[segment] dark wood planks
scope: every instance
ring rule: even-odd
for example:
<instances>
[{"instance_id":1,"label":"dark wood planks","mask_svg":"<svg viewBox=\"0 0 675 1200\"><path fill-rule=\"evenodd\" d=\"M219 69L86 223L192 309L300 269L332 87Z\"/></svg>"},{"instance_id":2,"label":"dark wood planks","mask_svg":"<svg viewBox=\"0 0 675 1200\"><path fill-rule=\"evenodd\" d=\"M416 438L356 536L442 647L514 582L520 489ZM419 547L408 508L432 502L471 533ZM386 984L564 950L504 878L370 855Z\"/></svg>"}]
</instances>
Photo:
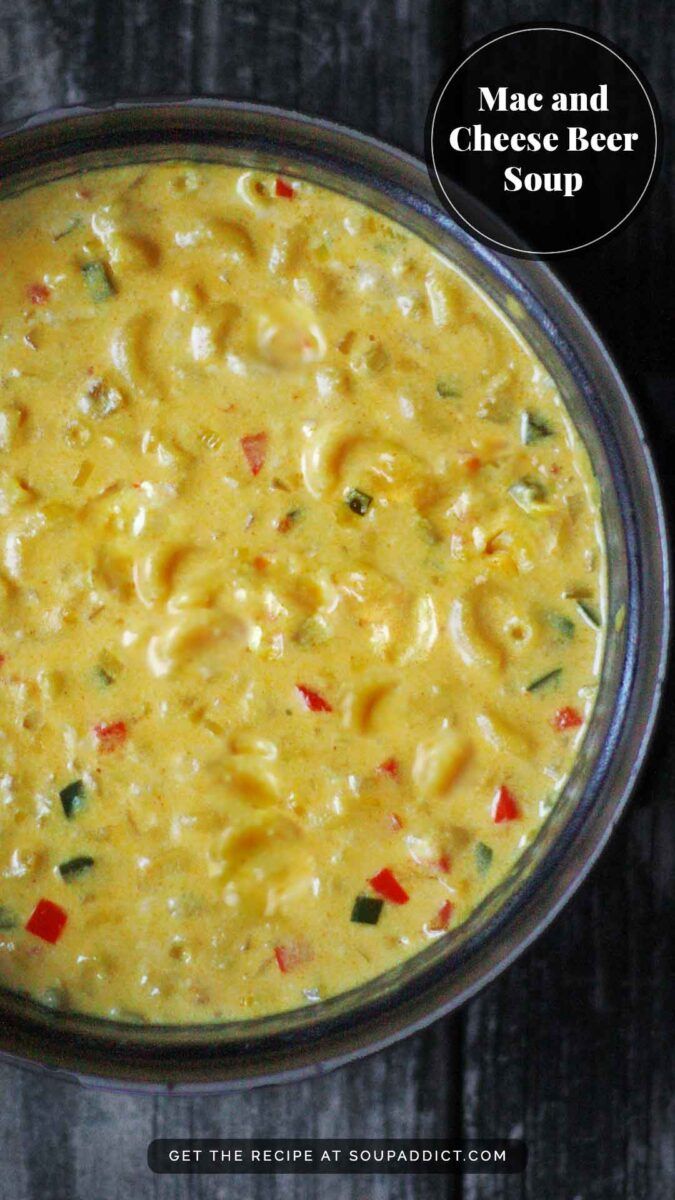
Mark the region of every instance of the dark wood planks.
<instances>
[{"instance_id":1,"label":"dark wood planks","mask_svg":"<svg viewBox=\"0 0 675 1200\"><path fill-rule=\"evenodd\" d=\"M463 1196L497 1200L556 1198L663 1200L675 1194L675 1136L673 1122L675 1067L672 1036L675 1007L675 873L675 826L672 821L673 748L662 739L636 800L592 877L545 938L464 1013L464 1119L467 1133L503 1133L517 1126L531 1146L532 1159L524 1180L466 1180ZM638 219L619 236L578 257L556 263L616 351L622 367L633 382L649 426L658 433L658 451L666 468L675 436L673 330L670 301L675 231L672 156L658 187ZM556 6L555 18L593 27L620 45L645 69L656 91L671 138L675 121L673 74L675 39L664 1L650 4L639 19L634 6L609 0L598 4L574 0ZM464 29L468 42L507 23L551 17L550 8L536 0L516 4L496 1L470 7ZM675 701L671 694L666 708L672 713Z\"/></svg>"},{"instance_id":2,"label":"dark wood planks","mask_svg":"<svg viewBox=\"0 0 675 1200\"><path fill-rule=\"evenodd\" d=\"M290 1086L200 1098L152 1097L101 1092L6 1067L0 1070L0 1143L4 1149L0 1173L1 1200L149 1200L157 1195L175 1200L216 1200L307 1200L316 1195L317 1181L311 1177L205 1178L184 1176L156 1179L146 1167L147 1146L152 1137L171 1136L317 1136L447 1136L453 1106L453 1080L458 1077L457 1047L440 1024L426 1034L333 1074ZM396 1186L382 1179L322 1177L321 1200L387 1200L394 1194L402 1200L438 1200L458 1194L449 1182L432 1179L401 1179Z\"/></svg>"},{"instance_id":3,"label":"dark wood planks","mask_svg":"<svg viewBox=\"0 0 675 1200\"><path fill-rule=\"evenodd\" d=\"M369 130L419 150L428 88L440 70L442 48L430 35L426 9L411 0L398 0L393 16L381 5L353 0L339 6L329 0L242 4L172 0L167 3L98 2L53 4L31 0L16 21L0 3L0 102L4 119L54 104L126 94L216 92L304 109ZM93 1092L9 1068L0 1069L0 1139L5 1151L5 1165L0 1167L0 1196L18 1200L99 1200L207 1197L303 1199L317 1195L317 1181L309 1177L220 1180L183 1177L157 1180L148 1173L144 1160L149 1139L162 1134L344 1136L359 1134L441 1136L448 1133L460 1100L458 1025L440 1024L426 1034L340 1072L291 1087L200 1099L151 1098ZM395 1194L403 1200L435 1200L460 1194L453 1180L426 1179L397 1181L323 1178L320 1191L325 1200L383 1200Z\"/></svg>"},{"instance_id":4,"label":"dark wood planks","mask_svg":"<svg viewBox=\"0 0 675 1200\"><path fill-rule=\"evenodd\" d=\"M642 786L641 796L591 880L545 938L461 1016L388 1051L326 1077L283 1088L195 1100L101 1094L6 1067L0 1069L1 1200L221 1199L374 1200L463 1196L468 1200L664 1200L675 1194L673 1011L675 833L669 808L674 751L667 746ZM248 4L221 0L0 0L0 118L6 119L56 104L128 94L216 92L304 109L375 133L419 154L427 101L443 65L474 39L509 22L550 18L553 12L540 0L257 0ZM456 1131L460 1120L466 1134L523 1134L533 1154L525 1179L406 1180L350 1179L154 1179L144 1167L147 1142L159 1134L438 1135ZM672 389L661 382L672 369L672 332L667 323L673 255L673 162L640 219L622 237L562 266L606 334L620 346L622 361L637 381L650 422L657 428L664 461L673 442ZM626 0L558 0L554 17L597 28L620 43L647 69L672 126L674 50L669 0L654 0L640 13Z\"/></svg>"}]
</instances>

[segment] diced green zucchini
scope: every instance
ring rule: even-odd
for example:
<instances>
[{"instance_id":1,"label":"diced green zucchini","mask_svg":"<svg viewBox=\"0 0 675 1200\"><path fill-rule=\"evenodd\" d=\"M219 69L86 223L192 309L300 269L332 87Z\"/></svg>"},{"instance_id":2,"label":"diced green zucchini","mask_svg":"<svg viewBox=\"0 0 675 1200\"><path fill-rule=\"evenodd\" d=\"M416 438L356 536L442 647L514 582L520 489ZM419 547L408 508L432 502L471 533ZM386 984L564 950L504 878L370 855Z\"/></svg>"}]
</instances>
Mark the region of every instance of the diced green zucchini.
<instances>
[{"instance_id":1,"label":"diced green zucchini","mask_svg":"<svg viewBox=\"0 0 675 1200\"><path fill-rule=\"evenodd\" d=\"M94 678L99 687L106 688L114 683L114 677L101 666L97 665L94 669Z\"/></svg>"},{"instance_id":2,"label":"diced green zucchini","mask_svg":"<svg viewBox=\"0 0 675 1200\"><path fill-rule=\"evenodd\" d=\"M559 634L561 639L568 640L574 638L575 628L575 624L568 616L554 611L550 611L546 613L546 618L550 626Z\"/></svg>"},{"instance_id":3,"label":"diced green zucchini","mask_svg":"<svg viewBox=\"0 0 675 1200\"><path fill-rule=\"evenodd\" d=\"M352 488L346 493L345 502L351 511L360 516L366 515L372 503L373 497L357 488Z\"/></svg>"},{"instance_id":4,"label":"diced green zucchini","mask_svg":"<svg viewBox=\"0 0 675 1200\"><path fill-rule=\"evenodd\" d=\"M600 614L594 606L582 600L577 600L577 607L587 623L598 630L602 625Z\"/></svg>"},{"instance_id":5,"label":"diced green zucchini","mask_svg":"<svg viewBox=\"0 0 675 1200\"><path fill-rule=\"evenodd\" d=\"M558 685L562 675L562 668L558 667L535 679L526 687L526 691L532 693L538 692L544 690L552 689Z\"/></svg>"},{"instance_id":6,"label":"diced green zucchini","mask_svg":"<svg viewBox=\"0 0 675 1200\"><path fill-rule=\"evenodd\" d=\"M461 395L461 391L457 385L456 381L451 377L437 379L436 389L437 395L443 399L452 398L457 398Z\"/></svg>"},{"instance_id":7,"label":"diced green zucchini","mask_svg":"<svg viewBox=\"0 0 675 1200\"><path fill-rule=\"evenodd\" d=\"M97 303L104 301L112 297L116 290L105 263L98 260L84 263L81 268L82 274L92 299Z\"/></svg>"},{"instance_id":8,"label":"diced green zucchini","mask_svg":"<svg viewBox=\"0 0 675 1200\"><path fill-rule=\"evenodd\" d=\"M527 475L509 487L508 492L514 500L525 512L529 513L546 498L546 487L538 480Z\"/></svg>"},{"instance_id":9,"label":"diced green zucchini","mask_svg":"<svg viewBox=\"0 0 675 1200\"><path fill-rule=\"evenodd\" d=\"M83 808L86 797L86 790L82 780L75 780L64 787L59 793L65 815L69 820Z\"/></svg>"},{"instance_id":10,"label":"diced green zucchini","mask_svg":"<svg viewBox=\"0 0 675 1200\"><path fill-rule=\"evenodd\" d=\"M477 868L480 874L485 874L491 866L493 855L493 849L480 840L476 845L474 850L476 863Z\"/></svg>"},{"instance_id":11,"label":"diced green zucchini","mask_svg":"<svg viewBox=\"0 0 675 1200\"><path fill-rule=\"evenodd\" d=\"M355 899L350 918L352 922L371 925L376 925L380 917L384 902L382 899L375 897L360 895Z\"/></svg>"},{"instance_id":12,"label":"diced green zucchini","mask_svg":"<svg viewBox=\"0 0 675 1200\"><path fill-rule=\"evenodd\" d=\"M94 866L94 858L85 855L75 857L59 865L58 868L60 874L63 879L68 882L85 874Z\"/></svg>"},{"instance_id":13,"label":"diced green zucchini","mask_svg":"<svg viewBox=\"0 0 675 1200\"><path fill-rule=\"evenodd\" d=\"M521 439L524 444L532 444L552 435L554 431L548 422L540 416L536 415L529 411L525 411L522 415L521 420Z\"/></svg>"},{"instance_id":14,"label":"diced green zucchini","mask_svg":"<svg viewBox=\"0 0 675 1200\"><path fill-rule=\"evenodd\" d=\"M18 918L15 912L9 908L3 905L0 905L0 930L10 930L18 926Z\"/></svg>"}]
</instances>

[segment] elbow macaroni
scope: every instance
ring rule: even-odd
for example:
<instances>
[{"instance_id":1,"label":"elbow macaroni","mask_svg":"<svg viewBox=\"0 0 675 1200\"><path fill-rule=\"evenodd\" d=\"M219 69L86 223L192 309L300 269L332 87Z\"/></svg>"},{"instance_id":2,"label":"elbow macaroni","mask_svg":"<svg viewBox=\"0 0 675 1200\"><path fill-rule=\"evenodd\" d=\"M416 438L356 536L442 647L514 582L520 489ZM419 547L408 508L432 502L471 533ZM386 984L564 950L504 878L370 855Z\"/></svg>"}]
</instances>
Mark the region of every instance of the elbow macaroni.
<instances>
[{"instance_id":1,"label":"elbow macaroni","mask_svg":"<svg viewBox=\"0 0 675 1200\"><path fill-rule=\"evenodd\" d=\"M90 1013L168 1022L221 1020L269 1013L336 993L375 976L461 923L510 869L571 769L593 702L602 653L605 595L599 498L588 458L557 392L526 345L454 266L403 229L335 193L231 166L171 163L110 169L36 188L0 204L3 285L0 307L0 981ZM40 923L39 901L59 906L67 921L55 939Z\"/></svg>"}]
</instances>

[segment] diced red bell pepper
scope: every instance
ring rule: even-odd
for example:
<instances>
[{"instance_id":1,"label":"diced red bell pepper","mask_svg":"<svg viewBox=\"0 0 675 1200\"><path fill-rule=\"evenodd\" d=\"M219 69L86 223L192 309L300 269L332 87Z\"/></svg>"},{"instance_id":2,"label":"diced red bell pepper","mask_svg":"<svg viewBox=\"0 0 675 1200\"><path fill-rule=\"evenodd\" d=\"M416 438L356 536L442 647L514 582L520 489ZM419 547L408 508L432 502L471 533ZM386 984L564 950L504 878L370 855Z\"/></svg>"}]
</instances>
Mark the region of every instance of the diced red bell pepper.
<instances>
[{"instance_id":1,"label":"diced red bell pepper","mask_svg":"<svg viewBox=\"0 0 675 1200\"><path fill-rule=\"evenodd\" d=\"M255 476L261 471L266 459L268 437L266 433L262 432L257 434L244 436L241 440L242 449L252 474Z\"/></svg>"},{"instance_id":2,"label":"diced red bell pepper","mask_svg":"<svg viewBox=\"0 0 675 1200\"><path fill-rule=\"evenodd\" d=\"M297 942L293 942L286 945L279 945L275 947L274 954L279 968L282 973L286 973L303 964L309 962L313 958L313 954L310 948L304 943Z\"/></svg>"},{"instance_id":3,"label":"diced red bell pepper","mask_svg":"<svg viewBox=\"0 0 675 1200\"><path fill-rule=\"evenodd\" d=\"M333 712L332 705L319 693L301 684L296 684L296 689L302 698L305 705L311 712Z\"/></svg>"},{"instance_id":4,"label":"diced red bell pepper","mask_svg":"<svg viewBox=\"0 0 675 1200\"><path fill-rule=\"evenodd\" d=\"M551 723L554 729L559 732L580 727L583 723L583 717L575 708L567 706L557 710L553 718Z\"/></svg>"},{"instance_id":5,"label":"diced red bell pepper","mask_svg":"<svg viewBox=\"0 0 675 1200\"><path fill-rule=\"evenodd\" d=\"M395 780L398 780L399 776L399 763L393 756L380 764L377 769L378 773L386 775Z\"/></svg>"},{"instance_id":6,"label":"diced red bell pepper","mask_svg":"<svg viewBox=\"0 0 675 1200\"><path fill-rule=\"evenodd\" d=\"M294 188L281 178L277 176L275 187L276 196L288 199L293 199L294 195Z\"/></svg>"},{"instance_id":7,"label":"diced red bell pepper","mask_svg":"<svg viewBox=\"0 0 675 1200\"><path fill-rule=\"evenodd\" d=\"M408 895L389 868L384 868L375 876L369 880L371 887L381 896L386 900L399 905L406 903L409 899Z\"/></svg>"},{"instance_id":8,"label":"diced red bell pepper","mask_svg":"<svg viewBox=\"0 0 675 1200\"><path fill-rule=\"evenodd\" d=\"M520 815L519 808L515 798L509 789L505 785L501 785L497 791L493 799L491 813L492 819L494 823L499 823L506 822L517 819Z\"/></svg>"},{"instance_id":9,"label":"diced red bell pepper","mask_svg":"<svg viewBox=\"0 0 675 1200\"><path fill-rule=\"evenodd\" d=\"M35 283L28 286L27 291L27 295L30 302L34 305L41 305L46 303L49 299L51 295L51 290L47 285L39 283Z\"/></svg>"},{"instance_id":10,"label":"diced red bell pepper","mask_svg":"<svg viewBox=\"0 0 675 1200\"><path fill-rule=\"evenodd\" d=\"M110 723L100 723L94 726L94 732L97 738L99 751L107 753L115 750L123 745L128 735L127 725L123 720Z\"/></svg>"},{"instance_id":11,"label":"diced red bell pepper","mask_svg":"<svg viewBox=\"0 0 675 1200\"><path fill-rule=\"evenodd\" d=\"M67 921L68 915L60 906L43 897L37 904L25 926L26 930L34 935L51 944L55 944L59 940Z\"/></svg>"},{"instance_id":12,"label":"diced red bell pepper","mask_svg":"<svg viewBox=\"0 0 675 1200\"><path fill-rule=\"evenodd\" d=\"M444 931L448 928L454 908L454 906L451 901L447 900L441 906L434 920L430 922L428 927L431 931L438 932Z\"/></svg>"},{"instance_id":13,"label":"diced red bell pepper","mask_svg":"<svg viewBox=\"0 0 675 1200\"><path fill-rule=\"evenodd\" d=\"M388 821L390 828L394 831L400 830L403 826L403 822L399 815L393 812L388 815Z\"/></svg>"}]
</instances>

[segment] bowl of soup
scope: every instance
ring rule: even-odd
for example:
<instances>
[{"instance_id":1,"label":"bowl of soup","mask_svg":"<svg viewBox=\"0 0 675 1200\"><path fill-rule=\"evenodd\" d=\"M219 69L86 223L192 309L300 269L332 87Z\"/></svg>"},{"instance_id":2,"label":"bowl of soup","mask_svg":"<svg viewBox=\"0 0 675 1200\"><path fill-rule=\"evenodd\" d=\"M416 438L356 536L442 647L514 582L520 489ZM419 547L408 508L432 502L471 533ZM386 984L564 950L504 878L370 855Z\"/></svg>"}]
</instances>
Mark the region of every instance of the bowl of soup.
<instances>
[{"instance_id":1,"label":"bowl of soup","mask_svg":"<svg viewBox=\"0 0 675 1200\"><path fill-rule=\"evenodd\" d=\"M0 217L3 290L0 299L0 978L4 1053L113 1082L205 1087L269 1081L336 1064L405 1034L466 1000L534 938L583 878L618 818L642 761L659 698L667 637L667 555L659 488L634 408L604 346L560 284L541 263L501 259L467 237L438 207L421 164L353 132L276 110L215 101L134 103L52 114L6 129L0 145L4 181Z\"/></svg>"}]
</instances>

